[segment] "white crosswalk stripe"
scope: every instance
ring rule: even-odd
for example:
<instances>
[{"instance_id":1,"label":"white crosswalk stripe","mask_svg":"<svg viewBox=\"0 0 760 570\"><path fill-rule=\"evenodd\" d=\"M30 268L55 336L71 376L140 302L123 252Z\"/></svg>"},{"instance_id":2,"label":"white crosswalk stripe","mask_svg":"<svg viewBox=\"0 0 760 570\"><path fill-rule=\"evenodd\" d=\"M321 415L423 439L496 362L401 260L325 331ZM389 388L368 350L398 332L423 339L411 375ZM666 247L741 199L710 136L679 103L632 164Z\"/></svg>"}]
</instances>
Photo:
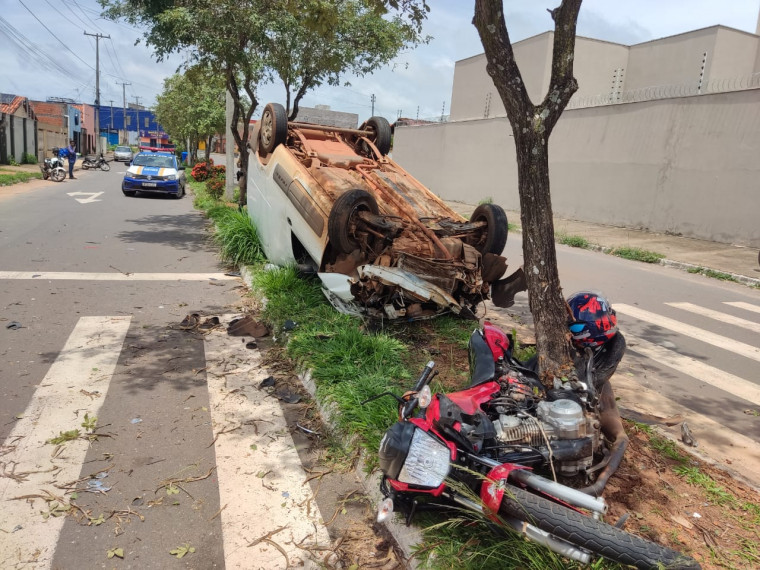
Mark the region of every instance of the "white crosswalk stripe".
<instances>
[{"instance_id":1,"label":"white crosswalk stripe","mask_svg":"<svg viewBox=\"0 0 760 570\"><path fill-rule=\"evenodd\" d=\"M75 280L98 281L196 281L219 280L236 280L240 277L226 275L222 273L122 273L118 272L98 273L74 272L48 272L0 271L0 280L36 280L40 281L51 280Z\"/></svg>"},{"instance_id":2,"label":"white crosswalk stripe","mask_svg":"<svg viewBox=\"0 0 760 570\"><path fill-rule=\"evenodd\" d=\"M749 345L682 322L626 304L615 303L614 308L617 312L660 327L668 329L679 334L687 336L750 359L760 361L760 348Z\"/></svg>"},{"instance_id":3,"label":"white crosswalk stripe","mask_svg":"<svg viewBox=\"0 0 760 570\"><path fill-rule=\"evenodd\" d=\"M212 331L205 339L208 385L212 423L216 433L215 444L220 501L224 507L221 513L226 568L253 568L252 559L256 568L283 568L283 555L264 541L249 549L251 542L277 527L282 527L282 534L276 537L293 565L308 568L318 568L317 564L308 558L309 551L330 546L330 539L312 495L310 485L302 485L306 477L278 400L257 387L268 374L262 367L260 353L246 350L244 343L232 342L222 331ZM230 317L219 317L226 324Z\"/></svg>"},{"instance_id":4,"label":"white crosswalk stripe","mask_svg":"<svg viewBox=\"0 0 760 570\"><path fill-rule=\"evenodd\" d=\"M669 367L725 391L754 404L760 407L760 386L749 381L706 364L695 359L678 353L630 334L625 334L629 349L635 352L653 360L658 363Z\"/></svg>"},{"instance_id":5,"label":"white crosswalk stripe","mask_svg":"<svg viewBox=\"0 0 760 570\"><path fill-rule=\"evenodd\" d=\"M750 311L760 313L760 306L744 302L724 302L724 304Z\"/></svg>"},{"instance_id":6,"label":"white crosswalk stripe","mask_svg":"<svg viewBox=\"0 0 760 570\"><path fill-rule=\"evenodd\" d=\"M84 392L106 394L132 317L81 317L62 350L35 392L30 403L3 444L2 467L20 476L16 479L0 477L0 503L2 507L2 523L13 525L5 532L0 532L0 567L33 567L38 570L50 568L57 541L66 517L50 516L46 519L39 515L39 501L32 506L25 500L13 500L18 497L42 495L47 492L57 496L63 494L50 481L68 482L78 479L89 443L83 439L69 440L61 454L52 453L56 446L45 443L62 432L79 428L85 412L96 417L105 398L90 398ZM26 566L26 561L37 560L33 566Z\"/></svg>"},{"instance_id":7,"label":"white crosswalk stripe","mask_svg":"<svg viewBox=\"0 0 760 570\"><path fill-rule=\"evenodd\" d=\"M756 323L745 319L686 302L670 302L665 304L672 307L684 310L719 321L760 333L760 323Z\"/></svg>"}]
</instances>

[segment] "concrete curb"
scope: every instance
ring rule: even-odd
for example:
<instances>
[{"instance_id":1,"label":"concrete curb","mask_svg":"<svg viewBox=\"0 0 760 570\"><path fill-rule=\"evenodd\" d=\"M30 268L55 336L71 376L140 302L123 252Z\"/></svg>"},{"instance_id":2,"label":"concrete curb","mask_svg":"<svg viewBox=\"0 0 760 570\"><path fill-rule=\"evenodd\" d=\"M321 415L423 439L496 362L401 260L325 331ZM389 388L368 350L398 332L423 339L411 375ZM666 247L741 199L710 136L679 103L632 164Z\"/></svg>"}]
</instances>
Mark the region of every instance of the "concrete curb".
<instances>
[{"instance_id":1,"label":"concrete curb","mask_svg":"<svg viewBox=\"0 0 760 570\"><path fill-rule=\"evenodd\" d=\"M412 553L412 547L422 541L422 534L418 528L400 523L393 517L383 524L404 553L405 561L409 568L417 568L418 564ZM337 411L336 406L324 405L316 396L316 384L312 378L310 369L298 370L298 378L317 406L317 410L323 422L333 431L337 430L337 424L333 418ZM381 474L376 470L367 476L365 469L365 454L361 452L355 472L357 479L361 480L365 493L376 507L383 499L380 489ZM239 269L243 281L250 291L252 288L252 274L248 268L241 265Z\"/></svg>"},{"instance_id":2,"label":"concrete curb","mask_svg":"<svg viewBox=\"0 0 760 570\"><path fill-rule=\"evenodd\" d=\"M685 271L694 270L693 273L699 274L701 270L716 271L714 272L730 276L735 281L751 287L760 287L760 279L714 269L706 267L668 259L663 259L658 263L664 266L671 267Z\"/></svg>"},{"instance_id":3,"label":"concrete curb","mask_svg":"<svg viewBox=\"0 0 760 570\"><path fill-rule=\"evenodd\" d=\"M760 279L707 267L669 259L667 258L659 260L658 264L663 266L670 267L684 271L692 270L693 274L704 274L699 270L710 271L729 276L733 282L737 282L750 287L760 287ZM593 244L585 248L579 248L611 255L616 248L597 244ZM708 275L705 277L714 278Z\"/></svg>"}]
</instances>

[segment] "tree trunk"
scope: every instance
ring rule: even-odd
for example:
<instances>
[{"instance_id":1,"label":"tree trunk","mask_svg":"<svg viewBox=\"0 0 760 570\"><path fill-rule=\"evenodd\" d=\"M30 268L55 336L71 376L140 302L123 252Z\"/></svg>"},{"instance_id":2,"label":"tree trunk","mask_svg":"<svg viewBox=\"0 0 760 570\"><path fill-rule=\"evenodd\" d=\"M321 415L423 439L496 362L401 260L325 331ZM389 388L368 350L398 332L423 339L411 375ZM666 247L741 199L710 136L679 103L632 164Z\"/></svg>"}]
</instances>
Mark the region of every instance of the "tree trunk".
<instances>
[{"instance_id":1,"label":"tree trunk","mask_svg":"<svg viewBox=\"0 0 760 570\"><path fill-rule=\"evenodd\" d=\"M518 184L521 209L521 222L523 230L523 254L530 309L534 322L540 373L544 383L551 384L554 377L562 378L573 370L567 326L568 314L560 283L557 266L548 166L548 141L542 134L530 131L515 137L518 169Z\"/></svg>"},{"instance_id":2,"label":"tree trunk","mask_svg":"<svg viewBox=\"0 0 760 570\"><path fill-rule=\"evenodd\" d=\"M563 0L558 8L549 11L555 22L554 42L549 90L541 103L534 105L529 96L515 59L504 16L503 0L476 0L473 22L478 31L487 58L487 69L501 98L511 125L517 154L518 180L523 238L524 269L528 288L530 308L535 325L540 378L546 386L551 386L555 377L560 378L574 371L567 327L568 315L558 276L549 180L548 141L553 128L578 86L573 76L573 65L576 23L582 0Z\"/></svg>"}]
</instances>

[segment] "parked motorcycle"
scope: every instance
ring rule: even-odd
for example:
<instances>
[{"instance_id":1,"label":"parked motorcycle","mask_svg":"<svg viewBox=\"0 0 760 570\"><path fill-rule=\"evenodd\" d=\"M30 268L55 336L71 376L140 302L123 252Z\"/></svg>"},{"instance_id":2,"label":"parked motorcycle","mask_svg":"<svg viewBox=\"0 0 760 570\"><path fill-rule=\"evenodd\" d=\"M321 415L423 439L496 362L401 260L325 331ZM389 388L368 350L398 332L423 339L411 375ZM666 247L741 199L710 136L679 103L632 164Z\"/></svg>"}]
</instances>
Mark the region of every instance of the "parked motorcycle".
<instances>
[{"instance_id":1,"label":"parked motorcycle","mask_svg":"<svg viewBox=\"0 0 760 570\"><path fill-rule=\"evenodd\" d=\"M87 170L91 168L94 169L100 168L103 171L110 171L110 165L101 152L99 156L86 156L83 160L81 166L83 169Z\"/></svg>"},{"instance_id":2,"label":"parked motorcycle","mask_svg":"<svg viewBox=\"0 0 760 570\"><path fill-rule=\"evenodd\" d=\"M471 387L459 392L433 395L428 385L435 375L433 361L429 362L412 390L401 398L387 391L367 401L390 394L400 402L400 420L385 433L379 449L379 465L383 474L381 490L386 499L379 505L378 522L386 519L397 509L405 513L408 524L417 511L453 507L477 512L568 558L587 564L595 555L643 569L658 568L701 568L695 560L601 521L608 504L599 496L605 482L622 458L620 434L609 435L621 424L609 382L596 382L593 350L585 351L585 380L558 381L548 390L533 371L512 357L512 338L488 322L472 334L469 347ZM563 483L584 477L597 479L595 484L579 490ZM481 502L460 492L463 485ZM605 440L613 440L611 450Z\"/></svg>"},{"instance_id":3,"label":"parked motorcycle","mask_svg":"<svg viewBox=\"0 0 760 570\"><path fill-rule=\"evenodd\" d=\"M44 158L43 162L39 165L44 180L51 179L56 182L62 182L66 177L66 171L63 165L63 161L60 157L58 148L51 149L54 154L53 157Z\"/></svg>"}]
</instances>

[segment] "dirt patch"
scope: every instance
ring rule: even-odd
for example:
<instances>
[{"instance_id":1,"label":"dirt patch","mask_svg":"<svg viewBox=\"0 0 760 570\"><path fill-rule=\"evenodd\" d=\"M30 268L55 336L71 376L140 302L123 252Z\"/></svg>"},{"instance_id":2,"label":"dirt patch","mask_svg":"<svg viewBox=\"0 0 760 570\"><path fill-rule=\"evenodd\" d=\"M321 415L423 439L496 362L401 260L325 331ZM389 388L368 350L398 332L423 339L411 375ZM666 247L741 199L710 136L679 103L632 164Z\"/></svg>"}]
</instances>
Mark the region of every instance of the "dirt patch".
<instances>
[{"instance_id":1,"label":"dirt patch","mask_svg":"<svg viewBox=\"0 0 760 570\"><path fill-rule=\"evenodd\" d=\"M760 553L756 546L759 538L760 509L757 492L730 477L724 472L693 458L683 462L670 459L655 449L648 435L631 422L626 422L626 430L630 438L630 444L622 464L607 486L605 496L611 508L606 520L614 522L626 513L630 514L624 529L693 556L706 568L756 568L760 566ZM701 481L695 484L688 482L689 475ZM685 475L679 475L676 470L686 471Z\"/></svg>"}]
</instances>

